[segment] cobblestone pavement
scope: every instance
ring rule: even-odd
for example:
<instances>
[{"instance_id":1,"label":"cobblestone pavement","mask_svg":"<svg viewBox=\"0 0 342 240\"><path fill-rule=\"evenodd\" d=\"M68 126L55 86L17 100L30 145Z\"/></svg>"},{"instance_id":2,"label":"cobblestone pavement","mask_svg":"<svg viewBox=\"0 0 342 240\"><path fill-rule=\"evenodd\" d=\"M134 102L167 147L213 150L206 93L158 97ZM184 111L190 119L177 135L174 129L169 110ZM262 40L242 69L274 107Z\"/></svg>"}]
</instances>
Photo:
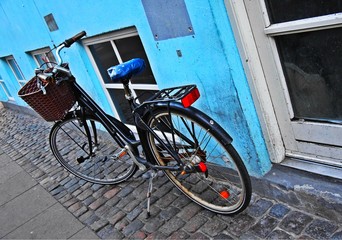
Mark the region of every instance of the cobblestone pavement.
<instances>
[{"instance_id":1,"label":"cobblestone pavement","mask_svg":"<svg viewBox=\"0 0 342 240\"><path fill-rule=\"evenodd\" d=\"M314 212L305 212L276 201L253 194L252 201L249 207L242 213L234 217L230 217L212 213L200 207L181 194L165 177L160 177L154 184L154 191L152 196L151 217L146 220L146 201L147 181L141 178L139 172L128 181L114 186L91 184L71 175L59 165L50 151L48 139L50 129L52 125L38 118L16 112L2 107L0 111L0 148L17 163L70 212L83 223L88 226L101 238L164 239L164 238L175 239L189 238L194 239L232 239L236 238L249 239L342 239L342 223L334 222L316 216Z\"/></svg>"}]
</instances>

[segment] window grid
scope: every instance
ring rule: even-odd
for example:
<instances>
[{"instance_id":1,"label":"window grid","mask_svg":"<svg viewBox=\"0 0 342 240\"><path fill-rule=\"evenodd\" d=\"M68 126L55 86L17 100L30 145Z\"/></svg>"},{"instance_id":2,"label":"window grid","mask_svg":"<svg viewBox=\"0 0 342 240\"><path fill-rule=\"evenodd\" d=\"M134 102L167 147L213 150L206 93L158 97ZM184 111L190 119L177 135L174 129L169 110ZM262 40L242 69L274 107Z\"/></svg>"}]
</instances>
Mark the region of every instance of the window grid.
<instances>
[{"instance_id":1,"label":"window grid","mask_svg":"<svg viewBox=\"0 0 342 240\"><path fill-rule=\"evenodd\" d=\"M22 72L19 66L13 56L9 56L11 57L6 58L6 60L9 65L11 69L13 74L17 80L20 86L21 86L25 85L26 81Z\"/></svg>"},{"instance_id":2,"label":"window grid","mask_svg":"<svg viewBox=\"0 0 342 240\"><path fill-rule=\"evenodd\" d=\"M120 53L120 50L123 51L126 49L120 49L114 41L120 40L120 41L134 37L138 37L140 41L138 33L135 29L127 29L122 31L114 33L109 34L105 34L101 36L96 37L83 40L84 45L86 46L86 50L91 60L98 77L105 92L107 98L109 102L116 117L122 121L128 124L132 124L132 119L127 120L127 105L125 105L126 100L122 101L115 100L115 98L119 98L119 94L122 99L123 85L120 83L114 83L106 81L105 78L108 76L103 76L105 69L99 69L102 68L98 66L98 56L93 51L92 46L100 44L110 43L113 51L113 55L116 57L118 62L121 63L128 59L123 60L122 54L126 53ZM136 83L133 79L133 83L129 83L133 91L133 95L136 97L138 96L134 90L141 92L154 92L158 90L158 87L156 83L152 73L152 83ZM142 49L144 53L146 59L146 52ZM125 47L131 48L126 45Z\"/></svg>"},{"instance_id":3,"label":"window grid","mask_svg":"<svg viewBox=\"0 0 342 240\"><path fill-rule=\"evenodd\" d=\"M1 74L0 76L0 84L3 90L8 98L8 99L13 100L14 100L13 96L11 95L3 79L2 78Z\"/></svg>"}]
</instances>

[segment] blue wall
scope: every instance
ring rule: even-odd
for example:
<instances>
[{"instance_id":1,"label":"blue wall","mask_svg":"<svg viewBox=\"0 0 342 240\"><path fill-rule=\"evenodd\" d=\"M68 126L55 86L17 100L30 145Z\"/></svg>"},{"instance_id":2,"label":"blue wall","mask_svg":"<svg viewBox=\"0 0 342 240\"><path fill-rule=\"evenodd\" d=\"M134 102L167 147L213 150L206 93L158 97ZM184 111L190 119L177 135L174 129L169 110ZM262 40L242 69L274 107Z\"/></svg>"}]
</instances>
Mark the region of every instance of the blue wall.
<instances>
[{"instance_id":1,"label":"blue wall","mask_svg":"<svg viewBox=\"0 0 342 240\"><path fill-rule=\"evenodd\" d=\"M15 57L27 80L32 76L35 65L27 52L58 43L84 29L88 37L127 27L136 26L148 57L159 88L192 83L197 84L202 96L196 105L220 123L234 139L234 145L242 156L251 174L258 176L262 175L268 171L271 165L253 102L223 0L189 0L185 1L195 34L191 36L179 37L161 41L155 41L148 22L141 0L99 0L95 1L85 0L70 1L64 0L55 1L49 0L24 0L20 1L2 0L0 4L0 58L10 55ZM72 71L80 83L106 110L110 111L109 105L87 55L82 45L78 44L67 50L64 60L70 63ZM10 79L9 87L14 96L19 89L19 85L7 73L6 63L0 61L0 74L5 80ZM50 32L43 17L52 13L60 30ZM0 91L0 101L7 101L4 93ZM16 96L15 102L20 105L26 105ZM177 55L176 50L181 50L182 58Z\"/></svg>"}]
</instances>

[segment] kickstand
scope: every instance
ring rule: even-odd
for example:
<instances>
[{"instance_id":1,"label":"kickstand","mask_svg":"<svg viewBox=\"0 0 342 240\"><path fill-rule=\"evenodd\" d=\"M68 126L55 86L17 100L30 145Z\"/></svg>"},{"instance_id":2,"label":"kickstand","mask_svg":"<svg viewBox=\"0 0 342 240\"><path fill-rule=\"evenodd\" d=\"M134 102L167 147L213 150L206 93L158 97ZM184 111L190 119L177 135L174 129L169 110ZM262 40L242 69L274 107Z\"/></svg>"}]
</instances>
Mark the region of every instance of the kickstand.
<instances>
[{"instance_id":1,"label":"kickstand","mask_svg":"<svg viewBox=\"0 0 342 240\"><path fill-rule=\"evenodd\" d=\"M150 174L148 187L147 194L147 213L146 218L149 218L150 216L150 203L153 187L153 179L157 176L157 172L153 170L151 170Z\"/></svg>"}]
</instances>

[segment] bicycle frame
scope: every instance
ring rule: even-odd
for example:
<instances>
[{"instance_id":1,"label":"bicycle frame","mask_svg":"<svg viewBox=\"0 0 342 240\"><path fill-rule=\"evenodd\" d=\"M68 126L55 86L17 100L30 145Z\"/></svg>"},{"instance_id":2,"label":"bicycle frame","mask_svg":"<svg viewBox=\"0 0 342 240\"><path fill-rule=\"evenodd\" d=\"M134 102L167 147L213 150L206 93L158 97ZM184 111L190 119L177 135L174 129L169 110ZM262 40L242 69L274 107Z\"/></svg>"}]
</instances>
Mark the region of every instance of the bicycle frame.
<instances>
[{"instance_id":1,"label":"bicycle frame","mask_svg":"<svg viewBox=\"0 0 342 240\"><path fill-rule=\"evenodd\" d=\"M163 166L155 165L148 160L140 157L136 148L140 145L140 141L136 140L131 130L121 122L118 120L105 113L85 91L74 80L73 85L75 95L81 109L81 118L87 109L102 123L110 135L119 143L121 147L125 147L135 163L142 169L147 166L152 169L160 170L183 171L183 164L176 153L168 147L154 131L146 125L137 112L134 113L138 135L141 136L143 131L149 131L165 149L180 165L174 166ZM125 92L130 105L132 110L141 106L132 99L134 98L130 95L130 90L127 83L125 86ZM128 143L128 146L126 146L122 139Z\"/></svg>"}]
</instances>

